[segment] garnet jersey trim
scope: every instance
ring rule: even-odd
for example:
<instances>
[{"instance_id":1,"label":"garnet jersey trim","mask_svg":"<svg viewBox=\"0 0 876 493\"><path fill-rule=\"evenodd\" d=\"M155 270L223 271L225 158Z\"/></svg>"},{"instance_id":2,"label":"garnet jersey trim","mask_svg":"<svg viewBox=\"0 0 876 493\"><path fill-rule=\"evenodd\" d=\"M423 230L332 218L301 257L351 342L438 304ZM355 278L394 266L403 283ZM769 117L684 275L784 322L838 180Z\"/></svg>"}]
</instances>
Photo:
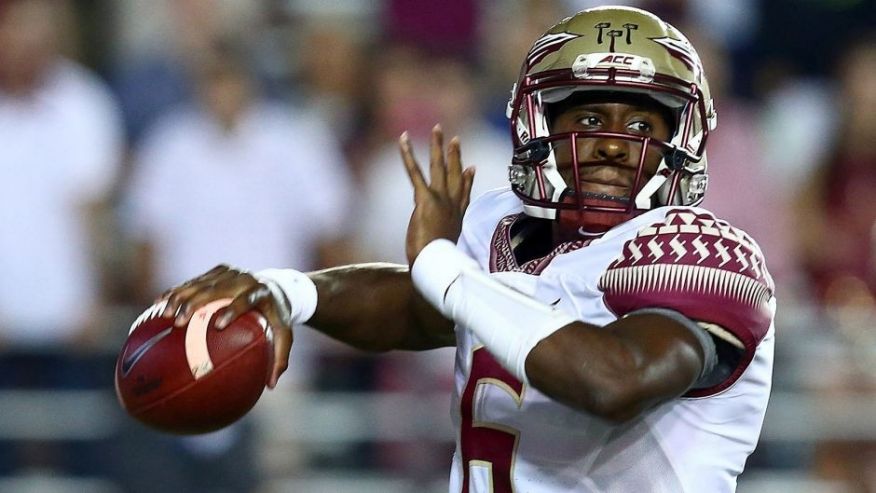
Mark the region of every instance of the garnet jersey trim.
<instances>
[{"instance_id":1,"label":"garnet jersey trim","mask_svg":"<svg viewBox=\"0 0 876 493\"><path fill-rule=\"evenodd\" d=\"M592 240L580 240L562 243L544 256L519 264L513 250L511 234L512 227L516 221L528 217L522 213L505 216L499 221L492 238L490 256L490 272L520 272L532 275L539 275L550 263L558 255L570 252L588 245Z\"/></svg>"}]
</instances>

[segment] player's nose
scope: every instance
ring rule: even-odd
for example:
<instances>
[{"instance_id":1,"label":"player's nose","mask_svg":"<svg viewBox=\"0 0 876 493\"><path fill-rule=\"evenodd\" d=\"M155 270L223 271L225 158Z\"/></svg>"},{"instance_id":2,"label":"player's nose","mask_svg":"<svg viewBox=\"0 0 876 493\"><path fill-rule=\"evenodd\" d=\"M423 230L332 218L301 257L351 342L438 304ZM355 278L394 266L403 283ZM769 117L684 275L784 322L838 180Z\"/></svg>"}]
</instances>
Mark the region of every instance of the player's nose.
<instances>
[{"instance_id":1,"label":"player's nose","mask_svg":"<svg viewBox=\"0 0 876 493\"><path fill-rule=\"evenodd\" d=\"M623 139L601 138L596 141L593 150L593 158L597 160L611 161L621 163L626 161L630 155L629 142Z\"/></svg>"}]
</instances>

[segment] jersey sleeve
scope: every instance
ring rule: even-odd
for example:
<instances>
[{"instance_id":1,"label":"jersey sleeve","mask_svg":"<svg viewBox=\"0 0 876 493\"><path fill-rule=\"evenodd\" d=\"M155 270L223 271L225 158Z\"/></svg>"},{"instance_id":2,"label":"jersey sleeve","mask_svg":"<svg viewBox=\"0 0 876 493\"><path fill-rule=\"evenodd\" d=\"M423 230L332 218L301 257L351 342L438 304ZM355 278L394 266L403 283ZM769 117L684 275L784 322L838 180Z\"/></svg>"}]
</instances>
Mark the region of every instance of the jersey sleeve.
<instances>
[{"instance_id":1,"label":"jersey sleeve","mask_svg":"<svg viewBox=\"0 0 876 493\"><path fill-rule=\"evenodd\" d=\"M688 397L701 397L711 395L727 388L739 378L753 358L757 346L767 333L772 323L774 284L766 268L760 249L746 233L702 210L676 209L668 212L664 220L640 229L635 237L624 242L620 256L610 263L598 282L605 304L617 317L648 308L662 308L676 311L695 321L714 336L740 348L742 354L727 377L706 388L698 388L687 393Z\"/></svg>"}]
</instances>

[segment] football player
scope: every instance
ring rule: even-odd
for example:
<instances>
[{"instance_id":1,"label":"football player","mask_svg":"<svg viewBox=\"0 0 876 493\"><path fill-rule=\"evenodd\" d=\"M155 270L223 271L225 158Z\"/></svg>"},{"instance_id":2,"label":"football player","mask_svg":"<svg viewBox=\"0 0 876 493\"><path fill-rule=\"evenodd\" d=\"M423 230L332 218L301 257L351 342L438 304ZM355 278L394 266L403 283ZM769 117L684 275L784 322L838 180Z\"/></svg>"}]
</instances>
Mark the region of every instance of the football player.
<instances>
[{"instance_id":1,"label":"football player","mask_svg":"<svg viewBox=\"0 0 876 493\"><path fill-rule=\"evenodd\" d=\"M216 298L235 298L216 318L219 329L245 311L259 309L273 326L277 362L269 385L273 387L287 366L293 326L305 323L337 339L368 351L457 347L454 425L457 433L450 492L731 491L757 443L770 391L774 333L774 287L757 244L746 234L699 207L707 187L706 141L717 120L700 59L682 33L647 11L613 6L583 11L558 23L532 45L507 107L514 148L509 187L487 193L468 205L474 169L463 169L458 138L445 147L440 126L433 130L428 178L422 175L405 134L399 144L416 200L406 242L410 267L384 264L352 265L305 274L291 269L274 269L251 274L223 265L169 292L166 313L183 327L197 308Z\"/></svg>"}]
</instances>

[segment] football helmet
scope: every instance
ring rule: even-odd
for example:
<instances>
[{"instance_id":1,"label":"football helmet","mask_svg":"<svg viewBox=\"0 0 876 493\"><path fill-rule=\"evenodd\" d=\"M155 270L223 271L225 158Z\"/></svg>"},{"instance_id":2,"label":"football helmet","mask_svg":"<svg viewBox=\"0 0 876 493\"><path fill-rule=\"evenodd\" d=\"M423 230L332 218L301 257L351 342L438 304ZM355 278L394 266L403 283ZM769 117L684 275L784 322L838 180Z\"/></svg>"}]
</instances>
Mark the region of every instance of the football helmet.
<instances>
[{"instance_id":1,"label":"football helmet","mask_svg":"<svg viewBox=\"0 0 876 493\"><path fill-rule=\"evenodd\" d=\"M509 177L513 191L523 200L525 214L535 217L559 220L562 215L570 216L580 235L599 235L609 228L655 207L667 205L698 205L703 199L707 184L707 163L705 146L709 132L715 128L717 119L700 59L686 37L675 28L649 12L630 7L602 7L582 11L559 22L533 44L523 64L507 108L514 148ZM584 90L598 100L602 94L614 98L629 96L652 99L671 116L671 137L665 141L638 134L598 131L551 133L548 111L550 107ZM630 147L639 149L638 168L628 197L601 197L581 190L578 168L595 164L574 152L583 139L619 139L630 141ZM556 151L561 145L572 148L574 177L569 184L558 169ZM658 152L660 159L653 177L644 170L646 157Z\"/></svg>"}]
</instances>

